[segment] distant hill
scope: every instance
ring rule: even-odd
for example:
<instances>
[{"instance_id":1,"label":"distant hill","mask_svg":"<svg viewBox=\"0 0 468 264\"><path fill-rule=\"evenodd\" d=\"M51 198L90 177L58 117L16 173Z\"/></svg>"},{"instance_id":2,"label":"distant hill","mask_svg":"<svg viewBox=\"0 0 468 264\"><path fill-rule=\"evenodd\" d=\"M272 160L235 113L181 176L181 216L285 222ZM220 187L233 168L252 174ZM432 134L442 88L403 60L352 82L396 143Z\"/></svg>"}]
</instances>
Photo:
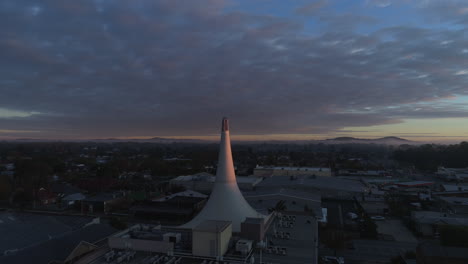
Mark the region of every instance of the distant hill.
<instances>
[{"instance_id":1,"label":"distant hill","mask_svg":"<svg viewBox=\"0 0 468 264\"><path fill-rule=\"evenodd\" d=\"M393 136L390 136L381 138L373 139L368 139L349 137L340 137L329 139L325 139L326 143L364 143L385 144L393 145L398 144L409 144L416 143L416 142L401 138Z\"/></svg>"},{"instance_id":2,"label":"distant hill","mask_svg":"<svg viewBox=\"0 0 468 264\"><path fill-rule=\"evenodd\" d=\"M420 144L423 143L392 136L374 139L369 139L350 137L340 137L323 140L278 140L256 141L233 140L233 143L240 144L318 144L372 144L395 145L409 144L410 145ZM182 139L158 137L151 137L153 138L140 139L131 139L133 138L125 139L114 138L96 139L88 139L66 140L38 139L28 138L24 138L13 140L2 140L4 141L27 142L92 142L103 143L126 142L155 143L161 144L182 143L196 144L217 143L218 139L211 140L193 139Z\"/></svg>"},{"instance_id":3,"label":"distant hill","mask_svg":"<svg viewBox=\"0 0 468 264\"><path fill-rule=\"evenodd\" d=\"M385 141L392 140L406 142L412 142L409 140L393 136L387 136L389 137L385 137L377 139L375 140L381 141Z\"/></svg>"},{"instance_id":4,"label":"distant hill","mask_svg":"<svg viewBox=\"0 0 468 264\"><path fill-rule=\"evenodd\" d=\"M102 139L87 140L87 141L98 142L132 142L153 143L165 144L176 143L210 143L210 141L201 140L197 139L182 139L170 138L156 137L152 137L154 138L140 139L134 139L130 138L126 139L118 139L114 138Z\"/></svg>"}]
</instances>

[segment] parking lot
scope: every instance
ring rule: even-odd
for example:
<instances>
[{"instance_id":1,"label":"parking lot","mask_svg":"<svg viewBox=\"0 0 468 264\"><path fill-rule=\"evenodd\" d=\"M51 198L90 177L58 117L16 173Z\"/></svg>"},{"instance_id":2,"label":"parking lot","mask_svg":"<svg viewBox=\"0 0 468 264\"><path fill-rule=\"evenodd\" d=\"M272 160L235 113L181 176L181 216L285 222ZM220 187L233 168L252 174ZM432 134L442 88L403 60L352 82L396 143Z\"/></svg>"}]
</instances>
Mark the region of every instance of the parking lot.
<instances>
[{"instance_id":1,"label":"parking lot","mask_svg":"<svg viewBox=\"0 0 468 264\"><path fill-rule=\"evenodd\" d=\"M316 263L315 261L317 257L317 222L312 216L300 215L294 215L293 219L284 221L282 223L276 222L274 227L271 227L267 234L269 243L267 248L263 250L262 259L263 262L272 263L296 264L303 263ZM259 255L254 258L258 259Z\"/></svg>"}]
</instances>

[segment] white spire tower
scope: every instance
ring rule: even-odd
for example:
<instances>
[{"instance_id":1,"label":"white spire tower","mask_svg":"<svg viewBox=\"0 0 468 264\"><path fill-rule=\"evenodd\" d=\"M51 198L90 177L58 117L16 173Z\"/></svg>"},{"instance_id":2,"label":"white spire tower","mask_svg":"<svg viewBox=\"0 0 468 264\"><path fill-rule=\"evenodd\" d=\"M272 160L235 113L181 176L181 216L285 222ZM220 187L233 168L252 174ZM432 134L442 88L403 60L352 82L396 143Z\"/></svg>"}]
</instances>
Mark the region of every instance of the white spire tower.
<instances>
[{"instance_id":1,"label":"white spire tower","mask_svg":"<svg viewBox=\"0 0 468 264\"><path fill-rule=\"evenodd\" d=\"M240 232L241 223L248 217L263 218L264 216L253 209L244 198L238 187L233 162L231 148L229 130L229 119L223 118L222 123L220 149L215 183L210 197L202 211L193 219L181 227L188 228L194 228L199 224L206 220L214 220L231 221L233 232Z\"/></svg>"}]
</instances>

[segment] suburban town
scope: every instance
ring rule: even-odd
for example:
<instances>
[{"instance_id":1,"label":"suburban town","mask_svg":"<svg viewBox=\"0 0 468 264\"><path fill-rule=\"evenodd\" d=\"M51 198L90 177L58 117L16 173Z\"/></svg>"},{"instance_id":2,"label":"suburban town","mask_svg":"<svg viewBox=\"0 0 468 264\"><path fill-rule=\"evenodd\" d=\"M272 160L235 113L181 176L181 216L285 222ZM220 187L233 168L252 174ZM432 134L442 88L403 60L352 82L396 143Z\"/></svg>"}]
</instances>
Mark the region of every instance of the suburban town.
<instances>
[{"instance_id":1,"label":"suburban town","mask_svg":"<svg viewBox=\"0 0 468 264\"><path fill-rule=\"evenodd\" d=\"M347 139L339 139L342 143L278 144L234 143L233 148L235 191L235 198L229 198L230 188L213 195L219 183L221 161L216 162L218 143L80 142L76 143L38 142L1 143L1 196L0 226L2 234L0 259L2 263L27 263L32 257L39 263L255 263L399 263L467 263L468 205L468 168L467 164L468 144L464 142L456 145L393 145L369 143L347 143ZM253 208L256 213L238 220L227 221L217 215L227 215L236 206ZM219 203L206 217L188 229L184 224L198 218L212 196ZM208 249L206 231L218 237ZM249 205L236 204L245 199ZM243 215L243 209L231 217Z\"/></svg>"}]
</instances>

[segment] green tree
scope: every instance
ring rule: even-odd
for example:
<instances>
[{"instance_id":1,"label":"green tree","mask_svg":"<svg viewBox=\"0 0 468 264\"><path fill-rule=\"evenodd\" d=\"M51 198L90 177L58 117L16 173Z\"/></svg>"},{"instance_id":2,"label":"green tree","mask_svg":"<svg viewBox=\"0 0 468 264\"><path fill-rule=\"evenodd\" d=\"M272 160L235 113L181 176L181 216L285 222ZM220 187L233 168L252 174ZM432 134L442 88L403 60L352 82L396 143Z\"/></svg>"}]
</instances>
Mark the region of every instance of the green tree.
<instances>
[{"instance_id":1,"label":"green tree","mask_svg":"<svg viewBox=\"0 0 468 264\"><path fill-rule=\"evenodd\" d=\"M283 211L287 210L287 208L284 200L281 200L277 202L274 208L275 211Z\"/></svg>"},{"instance_id":2,"label":"green tree","mask_svg":"<svg viewBox=\"0 0 468 264\"><path fill-rule=\"evenodd\" d=\"M439 228L441 244L445 246L462 247L468 247L468 227L462 226L444 225Z\"/></svg>"}]
</instances>

